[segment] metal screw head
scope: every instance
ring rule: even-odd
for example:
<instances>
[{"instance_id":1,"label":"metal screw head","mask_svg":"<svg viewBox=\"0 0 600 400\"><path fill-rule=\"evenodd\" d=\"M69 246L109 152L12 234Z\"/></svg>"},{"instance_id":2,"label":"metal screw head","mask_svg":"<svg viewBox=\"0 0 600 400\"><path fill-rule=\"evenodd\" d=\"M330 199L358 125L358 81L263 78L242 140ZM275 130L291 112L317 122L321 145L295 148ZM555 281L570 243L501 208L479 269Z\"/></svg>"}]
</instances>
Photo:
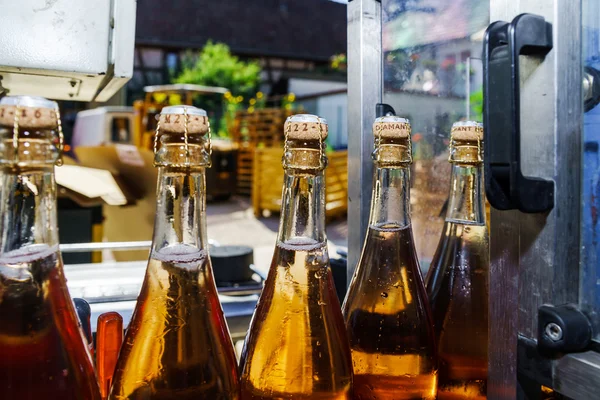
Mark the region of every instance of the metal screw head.
<instances>
[{"instance_id":1,"label":"metal screw head","mask_svg":"<svg viewBox=\"0 0 600 400\"><path fill-rule=\"evenodd\" d=\"M547 324L545 328L545 333L551 340L555 342L561 340L563 336L563 332L561 327L557 324L552 322L552 323Z\"/></svg>"}]
</instances>

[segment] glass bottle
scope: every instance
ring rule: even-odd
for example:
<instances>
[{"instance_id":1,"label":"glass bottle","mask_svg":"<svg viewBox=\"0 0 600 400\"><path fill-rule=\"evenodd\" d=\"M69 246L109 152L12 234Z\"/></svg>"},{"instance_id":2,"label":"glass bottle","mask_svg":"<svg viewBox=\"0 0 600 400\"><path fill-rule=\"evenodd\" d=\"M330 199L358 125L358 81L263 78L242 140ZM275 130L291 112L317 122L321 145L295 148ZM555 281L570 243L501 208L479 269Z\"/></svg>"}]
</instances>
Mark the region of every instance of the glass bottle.
<instances>
[{"instance_id":1,"label":"glass bottle","mask_svg":"<svg viewBox=\"0 0 600 400\"><path fill-rule=\"evenodd\" d=\"M416 253L411 227L409 190L410 166L412 162L410 128L408 120L394 116L378 117L373 126L375 149L373 155L375 167L373 189L369 225L363 249L343 306L343 312L351 346L354 371L354 399L435 399L437 380L437 364L435 340L430 311Z\"/></svg>"},{"instance_id":2,"label":"glass bottle","mask_svg":"<svg viewBox=\"0 0 600 400\"><path fill-rule=\"evenodd\" d=\"M489 262L488 233L485 221L482 163L483 159L482 148L483 126L475 122L468 121L455 123L452 128L449 160L452 165L450 194L447 213L441 238L426 278L426 288L430 301L438 345L439 365L438 399L486 399L488 355L488 324Z\"/></svg>"},{"instance_id":3,"label":"glass bottle","mask_svg":"<svg viewBox=\"0 0 600 400\"><path fill-rule=\"evenodd\" d=\"M40 399L101 399L89 350L72 300L67 289L58 242L56 187L53 166L58 163L62 144L62 134L57 104L44 98L23 96L16 96L0 99L0 397L5 400Z\"/></svg>"},{"instance_id":4,"label":"glass bottle","mask_svg":"<svg viewBox=\"0 0 600 400\"><path fill-rule=\"evenodd\" d=\"M239 399L239 386L236 357L226 322L219 300L208 252L205 209L205 169L210 163L210 156L206 149L205 135L209 129L207 116L204 110L188 106L173 106L163 108L159 118L155 141L155 164L158 168L157 206L152 246L144 282L120 352L109 399Z\"/></svg>"},{"instance_id":5,"label":"glass bottle","mask_svg":"<svg viewBox=\"0 0 600 400\"><path fill-rule=\"evenodd\" d=\"M324 154L324 141L327 135L326 121L314 115L295 115L287 119L285 125L286 140L283 161L285 173L278 238L269 273L250 326L240 363L242 399L351 399L352 367L349 345L329 263L325 230L324 171L327 160Z\"/></svg>"}]
</instances>

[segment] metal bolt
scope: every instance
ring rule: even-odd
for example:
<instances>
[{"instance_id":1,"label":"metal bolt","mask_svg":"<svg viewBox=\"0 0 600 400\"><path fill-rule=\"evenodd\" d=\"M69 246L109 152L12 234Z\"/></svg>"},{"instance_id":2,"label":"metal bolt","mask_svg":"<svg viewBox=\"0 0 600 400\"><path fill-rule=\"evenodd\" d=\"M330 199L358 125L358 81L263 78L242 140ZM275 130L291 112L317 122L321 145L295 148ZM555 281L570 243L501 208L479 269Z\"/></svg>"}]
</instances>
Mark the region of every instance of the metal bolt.
<instances>
[{"instance_id":1,"label":"metal bolt","mask_svg":"<svg viewBox=\"0 0 600 400\"><path fill-rule=\"evenodd\" d=\"M594 80L594 76L588 72L584 72L583 81L583 85L584 101L586 101L592 98L594 94L593 92Z\"/></svg>"},{"instance_id":2,"label":"metal bolt","mask_svg":"<svg viewBox=\"0 0 600 400\"><path fill-rule=\"evenodd\" d=\"M555 342L561 340L563 337L563 333L562 329L558 324L554 323L550 323L546 325L545 329L545 333L551 340Z\"/></svg>"}]
</instances>

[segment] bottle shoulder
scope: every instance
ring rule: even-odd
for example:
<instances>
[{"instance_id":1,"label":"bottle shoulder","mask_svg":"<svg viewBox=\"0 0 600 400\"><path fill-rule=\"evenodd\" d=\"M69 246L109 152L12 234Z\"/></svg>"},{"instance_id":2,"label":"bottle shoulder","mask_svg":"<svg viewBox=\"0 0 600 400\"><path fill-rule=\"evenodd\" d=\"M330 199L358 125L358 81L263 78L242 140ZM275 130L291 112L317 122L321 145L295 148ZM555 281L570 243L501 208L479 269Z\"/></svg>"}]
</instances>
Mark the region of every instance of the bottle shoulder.
<instances>
[{"instance_id":1,"label":"bottle shoulder","mask_svg":"<svg viewBox=\"0 0 600 400\"><path fill-rule=\"evenodd\" d=\"M148 264L145 280L123 343L113 381L113 398L129 398L136 393L151 393L155 396L172 394L184 390L208 398L220 398L221 394L237 392L237 365L234 351L223 312L219 300L208 258L203 256L197 257L187 254L185 259L162 256L158 259L154 253ZM188 379L184 385L176 376L186 375Z\"/></svg>"},{"instance_id":2,"label":"bottle shoulder","mask_svg":"<svg viewBox=\"0 0 600 400\"><path fill-rule=\"evenodd\" d=\"M320 393L329 393L330 398L338 398L332 394L350 393L352 370L350 350L341 312L328 262L321 249L303 250L278 246L275 252L269 274L252 320L240 363L242 392L257 394L280 392L282 397L292 394L311 396ZM299 370L313 373L297 375Z\"/></svg>"},{"instance_id":3,"label":"bottle shoulder","mask_svg":"<svg viewBox=\"0 0 600 400\"><path fill-rule=\"evenodd\" d=\"M379 229L371 226L368 230L362 252L349 288L345 304L345 309L355 307L381 308L377 304L389 304L387 312L398 312L406 308L408 304L416 301L417 305L424 302L424 296L423 283L411 228L410 226L396 229Z\"/></svg>"}]
</instances>

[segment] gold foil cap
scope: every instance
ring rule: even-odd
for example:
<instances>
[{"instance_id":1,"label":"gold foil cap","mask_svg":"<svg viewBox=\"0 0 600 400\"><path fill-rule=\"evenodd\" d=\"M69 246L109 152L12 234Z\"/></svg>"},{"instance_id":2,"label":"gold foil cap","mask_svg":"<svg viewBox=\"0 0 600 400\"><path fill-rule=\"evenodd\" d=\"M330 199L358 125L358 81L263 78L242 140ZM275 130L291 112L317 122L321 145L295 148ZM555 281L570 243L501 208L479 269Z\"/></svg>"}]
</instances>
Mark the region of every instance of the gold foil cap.
<instances>
[{"instance_id":1,"label":"gold foil cap","mask_svg":"<svg viewBox=\"0 0 600 400\"><path fill-rule=\"evenodd\" d=\"M374 148L373 159L379 167L391 168L398 167L404 167L412 162L411 127L409 120L398 116L386 116L377 118L373 124Z\"/></svg>"},{"instance_id":2,"label":"gold foil cap","mask_svg":"<svg viewBox=\"0 0 600 400\"><path fill-rule=\"evenodd\" d=\"M288 168L300 170L310 170L314 171L324 169L327 164L327 158L325 154L325 145L324 141L328 133L327 121L315 115L305 114L297 114L287 118L284 127L285 139L283 160L282 160L284 168Z\"/></svg>"},{"instance_id":3,"label":"gold foil cap","mask_svg":"<svg viewBox=\"0 0 600 400\"><path fill-rule=\"evenodd\" d=\"M411 126L409 120L407 119L395 116L386 116L377 118L373 124L373 134L375 138L392 139L399 139L410 138L411 132Z\"/></svg>"},{"instance_id":4,"label":"gold foil cap","mask_svg":"<svg viewBox=\"0 0 600 400\"><path fill-rule=\"evenodd\" d=\"M307 114L297 114L287 118L284 125L284 131L286 136L286 140L317 140L324 141L328 135L328 126L326 120L315 115Z\"/></svg>"},{"instance_id":5,"label":"gold foil cap","mask_svg":"<svg viewBox=\"0 0 600 400\"><path fill-rule=\"evenodd\" d=\"M452 163L479 164L483 162L483 124L472 121L461 121L453 124L451 132L451 137L449 149L449 161Z\"/></svg>"},{"instance_id":6,"label":"gold foil cap","mask_svg":"<svg viewBox=\"0 0 600 400\"><path fill-rule=\"evenodd\" d=\"M161 112L154 139L155 166L178 168L210 167L212 151L210 127L206 111L192 106L182 105L164 107ZM208 132L208 140L203 139ZM168 133L172 135L164 135Z\"/></svg>"},{"instance_id":7,"label":"gold foil cap","mask_svg":"<svg viewBox=\"0 0 600 400\"><path fill-rule=\"evenodd\" d=\"M483 141L483 124L473 121L460 121L453 124L451 131L451 140L470 141Z\"/></svg>"},{"instance_id":8,"label":"gold foil cap","mask_svg":"<svg viewBox=\"0 0 600 400\"><path fill-rule=\"evenodd\" d=\"M209 129L209 124L207 114L205 110L191 106L183 105L178 105L176 106L169 106L163 108L159 116L160 130L164 132L179 133L183 133L187 131L188 134L199 134L203 135L207 133Z\"/></svg>"},{"instance_id":9,"label":"gold foil cap","mask_svg":"<svg viewBox=\"0 0 600 400\"><path fill-rule=\"evenodd\" d=\"M26 96L6 96L0 100L0 126L14 127L16 121L19 128L32 129L53 129L58 128L57 103L42 97Z\"/></svg>"}]
</instances>

